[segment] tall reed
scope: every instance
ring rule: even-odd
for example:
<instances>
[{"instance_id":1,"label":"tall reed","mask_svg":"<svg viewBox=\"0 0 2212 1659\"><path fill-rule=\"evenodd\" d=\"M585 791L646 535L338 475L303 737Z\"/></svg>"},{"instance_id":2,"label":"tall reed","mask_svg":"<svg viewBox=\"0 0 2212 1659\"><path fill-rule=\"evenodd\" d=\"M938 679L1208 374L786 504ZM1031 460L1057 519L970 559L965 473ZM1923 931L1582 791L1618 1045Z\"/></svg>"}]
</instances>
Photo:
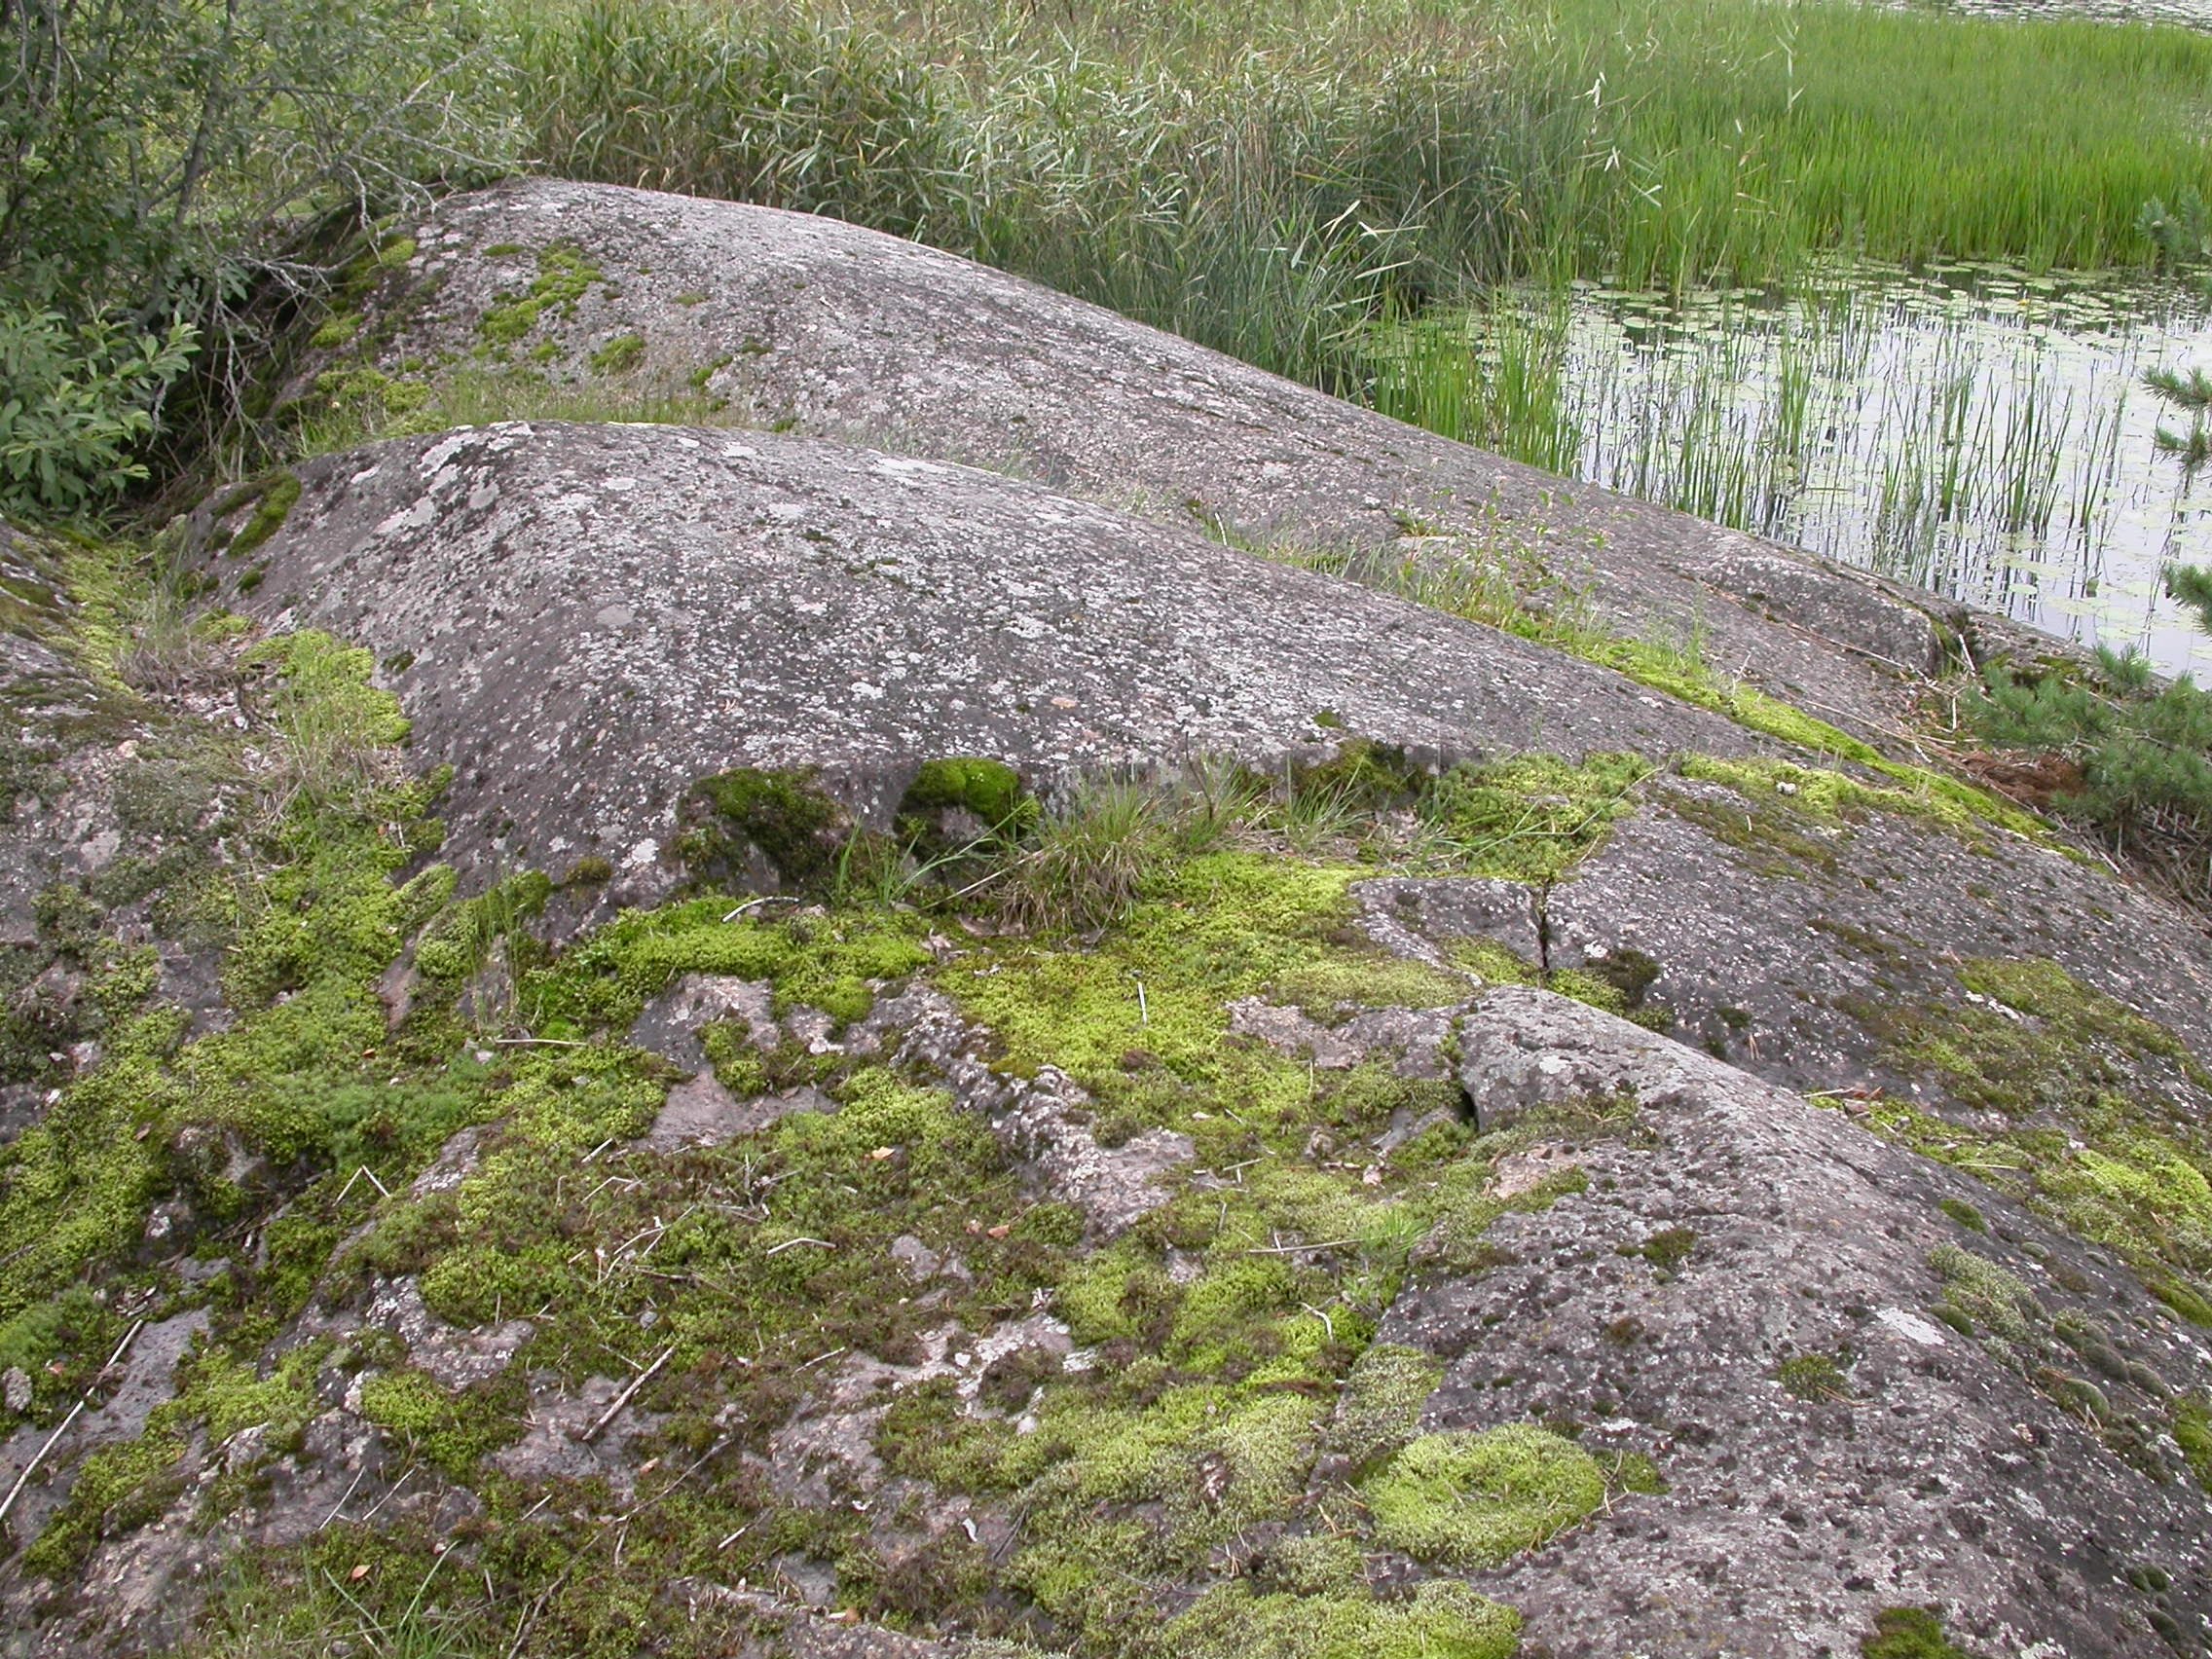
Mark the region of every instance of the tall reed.
<instances>
[{"instance_id":1,"label":"tall reed","mask_svg":"<svg viewBox=\"0 0 2212 1659\"><path fill-rule=\"evenodd\" d=\"M2146 200L2212 189L2212 157L2202 135L2212 90L2212 35L2176 27L2124 26L2078 18L1993 19L1940 12L1798 0L1543 0L1508 28L1519 58L1569 52L1586 65L1594 144L1602 147L1608 177L1584 190L1574 230L1579 264L1634 285L1773 279L1792 274L1809 253L1842 249L1907 264L1944 256L2083 269L2147 259L2151 251L2135 221Z\"/></svg>"},{"instance_id":2,"label":"tall reed","mask_svg":"<svg viewBox=\"0 0 2212 1659\"><path fill-rule=\"evenodd\" d=\"M1347 8L1292 46L1233 39L1228 19L1199 28L1198 13L1165 18L1130 39L1127 20L1044 36L996 15L830 21L799 9L710 9L678 0L516 0L507 21L536 164L550 172L821 211L917 238L1028 276L1286 374L1338 385L1347 337L1363 319L1515 268L1547 237L1555 208L1536 195L1570 176L1580 136L1563 90L1509 73L1488 31L1393 28Z\"/></svg>"},{"instance_id":3,"label":"tall reed","mask_svg":"<svg viewBox=\"0 0 2212 1659\"><path fill-rule=\"evenodd\" d=\"M2212 35L2070 19L1996 19L1813 0L1277 0L1015 5L990 0L850 0L834 14L798 0L726 8L688 0L496 0L538 166L557 172L829 212L973 254L1244 352L1303 361L1312 349L1297 319L1469 283L1572 273L1641 285L1785 280L1824 250L1908 262L1945 256L2084 268L2153 257L2135 220L2147 199L2212 194Z\"/></svg>"}]
</instances>

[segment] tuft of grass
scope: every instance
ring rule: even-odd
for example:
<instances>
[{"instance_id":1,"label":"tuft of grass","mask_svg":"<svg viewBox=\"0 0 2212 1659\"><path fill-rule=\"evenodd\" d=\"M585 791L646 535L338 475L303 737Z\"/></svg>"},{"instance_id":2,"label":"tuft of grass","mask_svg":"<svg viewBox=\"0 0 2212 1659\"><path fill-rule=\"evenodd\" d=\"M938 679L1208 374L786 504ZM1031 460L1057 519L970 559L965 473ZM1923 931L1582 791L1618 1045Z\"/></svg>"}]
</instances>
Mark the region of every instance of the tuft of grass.
<instances>
[{"instance_id":1,"label":"tuft of grass","mask_svg":"<svg viewBox=\"0 0 2212 1659\"><path fill-rule=\"evenodd\" d=\"M1083 786L1061 813L1044 818L1031 845L1011 860L999 900L1007 914L1026 926L1084 930L1124 917L1166 861L1169 849L1161 794L1135 781L1109 781Z\"/></svg>"},{"instance_id":2,"label":"tuft of grass","mask_svg":"<svg viewBox=\"0 0 2212 1659\"><path fill-rule=\"evenodd\" d=\"M1899 1606L1880 1609L1875 1616L1873 1632L1862 1639L1860 1649L1862 1659L1977 1659L1974 1655L1953 1643L1945 1634L1939 1609L1929 1607Z\"/></svg>"}]
</instances>

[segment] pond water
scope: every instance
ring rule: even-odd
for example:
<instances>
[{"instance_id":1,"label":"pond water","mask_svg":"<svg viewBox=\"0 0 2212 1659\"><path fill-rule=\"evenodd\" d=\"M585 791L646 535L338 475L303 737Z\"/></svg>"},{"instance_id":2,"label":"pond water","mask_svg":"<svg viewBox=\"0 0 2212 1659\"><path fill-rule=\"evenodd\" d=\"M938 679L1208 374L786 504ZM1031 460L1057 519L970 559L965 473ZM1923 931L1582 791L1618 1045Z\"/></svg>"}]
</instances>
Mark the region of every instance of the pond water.
<instances>
[{"instance_id":1,"label":"pond water","mask_svg":"<svg viewBox=\"0 0 2212 1659\"><path fill-rule=\"evenodd\" d=\"M2212 26L2212 0L1938 0L1935 5L1923 0L1899 0L1899 4L1924 9L1956 12L1965 15L2009 18L2083 17L2120 22L2161 22L2200 28Z\"/></svg>"},{"instance_id":2,"label":"pond water","mask_svg":"<svg viewBox=\"0 0 2212 1659\"><path fill-rule=\"evenodd\" d=\"M2212 564L2212 464L2192 473L2156 446L2159 426L2186 433L2191 421L2144 388L2147 368L2212 369L2212 306L2201 287L2037 276L1966 263L1909 272L1857 264L1821 273L1787 300L1752 292L1707 292L1673 298L1577 284L1570 292L1503 296L1450 340L1469 387L1454 418L1465 436L1549 467L1888 573L2087 642L2146 650L2163 669L2212 679L2212 640L2189 626L2159 589L2165 563ZM1438 365L1434 338L1420 349L1433 399Z\"/></svg>"}]
</instances>

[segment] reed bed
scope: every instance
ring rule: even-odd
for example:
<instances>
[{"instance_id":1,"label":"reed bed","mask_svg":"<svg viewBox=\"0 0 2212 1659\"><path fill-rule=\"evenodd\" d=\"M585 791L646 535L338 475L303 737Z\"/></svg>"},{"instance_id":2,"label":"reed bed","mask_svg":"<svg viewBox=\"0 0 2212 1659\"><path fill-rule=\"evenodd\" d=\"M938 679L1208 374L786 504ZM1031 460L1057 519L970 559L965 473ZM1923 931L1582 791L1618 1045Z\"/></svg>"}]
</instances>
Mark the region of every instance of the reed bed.
<instances>
[{"instance_id":1,"label":"reed bed","mask_svg":"<svg viewBox=\"0 0 2212 1659\"><path fill-rule=\"evenodd\" d=\"M2071 557L2083 586L2107 525L2121 421L2116 404L2038 382L2030 359L1980 365L1966 334L1883 384L1878 421L1835 406L1884 324L1849 307L1778 342L1762 327L1637 376L1569 346L1575 282L1684 294L1715 284L1757 306L1802 290L1840 256L1905 267L1972 259L2039 272L2212 257L2147 234L2141 214L2154 198L2194 226L2212 192L2212 36L2170 26L1985 18L1820 0L484 0L531 164L548 172L821 211L956 250L1446 433L1748 529L1803 540L1993 602L2018 555ZM1838 428L1882 434L1839 458Z\"/></svg>"},{"instance_id":2,"label":"reed bed","mask_svg":"<svg viewBox=\"0 0 2212 1659\"><path fill-rule=\"evenodd\" d=\"M1493 35L1346 9L1302 32L1242 37L1196 8L1077 18L1075 28L1043 29L1020 14L977 11L830 18L802 10L712 9L676 0L526 0L505 15L533 151L548 171L828 213L923 240L1020 273L1281 372L1334 387L1343 380L1343 346L1361 322L1524 264L1517 249L1542 240L1548 206L1528 202L1531 182L1569 176L1581 136L1561 89L1508 75Z\"/></svg>"},{"instance_id":3,"label":"reed bed","mask_svg":"<svg viewBox=\"0 0 2212 1659\"><path fill-rule=\"evenodd\" d=\"M1576 275L1640 286L1788 281L1814 256L1841 249L1887 261L1971 256L2039 269L2144 262L2156 251L2136 224L2145 201L2212 195L2204 124L2212 98L2212 38L2190 30L2062 19L2002 20L1814 0L1259 0L1235 9L1202 0L1132 5L857 2L846 10L659 0L506 0L494 30L509 44L531 149L549 171L825 211L969 253L1250 351L1288 330L1290 360L1308 353L1299 317L1422 300L1450 286Z\"/></svg>"}]
</instances>

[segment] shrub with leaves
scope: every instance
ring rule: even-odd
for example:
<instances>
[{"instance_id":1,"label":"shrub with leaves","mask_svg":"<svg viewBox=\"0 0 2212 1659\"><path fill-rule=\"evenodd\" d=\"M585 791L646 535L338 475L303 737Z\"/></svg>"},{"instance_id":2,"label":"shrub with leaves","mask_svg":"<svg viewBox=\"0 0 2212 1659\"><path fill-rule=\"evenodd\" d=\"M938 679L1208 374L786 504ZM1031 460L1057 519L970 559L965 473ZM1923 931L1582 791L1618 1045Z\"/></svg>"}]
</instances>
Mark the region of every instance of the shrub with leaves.
<instances>
[{"instance_id":1,"label":"shrub with leaves","mask_svg":"<svg viewBox=\"0 0 2212 1659\"><path fill-rule=\"evenodd\" d=\"M480 49L475 0L354 0L342 7L300 6L291 0L14 0L0 6L0 508L18 515L75 516L143 475L137 460L165 411L163 395L200 347L198 406L217 424L269 358L259 307L282 292L313 292L322 283L332 224L391 211L433 180L502 170L501 74Z\"/></svg>"},{"instance_id":2,"label":"shrub with leaves","mask_svg":"<svg viewBox=\"0 0 2212 1659\"><path fill-rule=\"evenodd\" d=\"M15 519L71 517L148 474L132 450L152 429L161 395L186 367L198 331L190 321L173 321L162 332L137 333L104 320L72 325L59 312L0 308L0 513Z\"/></svg>"}]
</instances>

